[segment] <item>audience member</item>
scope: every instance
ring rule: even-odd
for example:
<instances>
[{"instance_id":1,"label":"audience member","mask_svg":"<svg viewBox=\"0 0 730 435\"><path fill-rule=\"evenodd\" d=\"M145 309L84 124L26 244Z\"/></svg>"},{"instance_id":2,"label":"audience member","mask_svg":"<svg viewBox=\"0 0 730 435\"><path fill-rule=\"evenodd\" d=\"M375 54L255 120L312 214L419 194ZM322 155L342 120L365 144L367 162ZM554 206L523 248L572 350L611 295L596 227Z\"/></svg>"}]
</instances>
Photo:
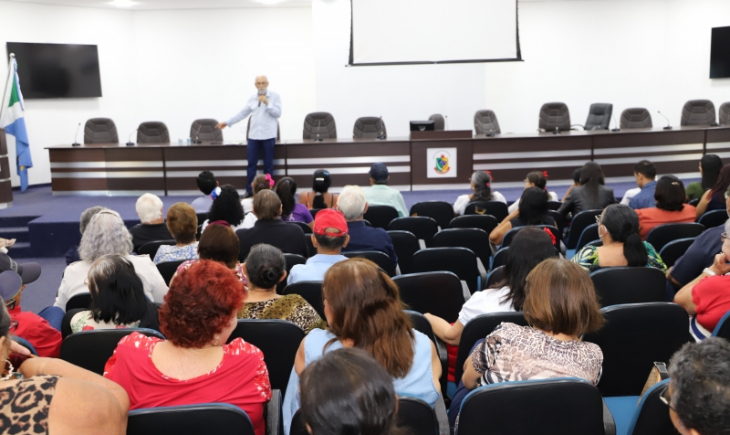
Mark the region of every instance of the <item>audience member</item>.
<instances>
[{"instance_id":1,"label":"audience member","mask_svg":"<svg viewBox=\"0 0 730 435\"><path fill-rule=\"evenodd\" d=\"M652 208L655 207L655 197L654 193L657 185L656 178L656 174L657 172L655 166L649 160L642 160L634 165L634 178L635 176L637 186L642 190L632 198L631 198L628 205L634 209Z\"/></svg>"},{"instance_id":2,"label":"audience member","mask_svg":"<svg viewBox=\"0 0 730 435\"><path fill-rule=\"evenodd\" d=\"M590 272L607 267L629 266L634 267L653 267L666 272L666 266L659 255L651 244L642 240L639 234L639 220L636 212L628 206L617 204L607 206L600 216L596 217L599 237L602 242L602 246L586 245L573 256L572 261L578 264L585 269Z\"/></svg>"},{"instance_id":3,"label":"audience member","mask_svg":"<svg viewBox=\"0 0 730 435\"><path fill-rule=\"evenodd\" d=\"M181 271L173 282L159 313L161 330L166 340L146 336L139 333L132 333L121 340L105 368L105 377L122 386L129 395L131 409L210 403L228 403L241 408L249 417L257 435L265 435L264 404L272 397L267 368L261 350L239 338L226 344L237 323L236 314L244 304L245 288L232 271L215 261L200 260L186 270Z\"/></svg>"},{"instance_id":4,"label":"audience member","mask_svg":"<svg viewBox=\"0 0 730 435\"><path fill-rule=\"evenodd\" d=\"M345 256L341 255L341 251L349 242L348 226L342 213L332 209L323 209L316 215L313 227L313 233L311 237L313 245L317 250L317 255L308 259L306 263L293 266L288 277L288 285L300 281L323 281L326 271L336 262L347 260Z\"/></svg>"},{"instance_id":5,"label":"audience member","mask_svg":"<svg viewBox=\"0 0 730 435\"><path fill-rule=\"evenodd\" d=\"M278 248L264 244L258 244L252 248L243 266L248 282L248 296L245 304L238 314L238 318L245 319L282 319L297 324L306 334L316 327L322 329L327 326L312 306L300 295L294 294L283 296L276 293L276 285L286 278L286 261L283 254Z\"/></svg>"},{"instance_id":6,"label":"audience member","mask_svg":"<svg viewBox=\"0 0 730 435\"><path fill-rule=\"evenodd\" d=\"M231 185L225 185L221 187L220 192L213 202L208 213L208 219L202 225L203 232L210 222L221 221L227 222L234 230L242 228L244 217L243 208L241 204L241 200L237 190Z\"/></svg>"},{"instance_id":7,"label":"audience member","mask_svg":"<svg viewBox=\"0 0 730 435\"><path fill-rule=\"evenodd\" d=\"M594 162L587 162L581 169L580 186L573 188L558 211L565 217L570 213L574 215L586 210L601 209L616 202L612 188L605 186L604 176L601 168L599 164Z\"/></svg>"},{"instance_id":8,"label":"audience member","mask_svg":"<svg viewBox=\"0 0 730 435\"><path fill-rule=\"evenodd\" d=\"M493 244L498 245L502 243L504 237L511 229L524 226L539 225L546 225L556 227L555 219L548 214L548 195L546 191L536 187L532 187L524 190L521 196L519 206L517 210L509 214L490 234L490 240Z\"/></svg>"},{"instance_id":9,"label":"audience member","mask_svg":"<svg viewBox=\"0 0 730 435\"><path fill-rule=\"evenodd\" d=\"M139 248L147 242L173 239L165 223L163 216L163 203L159 197L150 193L146 193L139 198L136 203L136 212L142 223L136 225L129 230L133 238L133 251L138 252Z\"/></svg>"},{"instance_id":10,"label":"audience member","mask_svg":"<svg viewBox=\"0 0 730 435\"><path fill-rule=\"evenodd\" d=\"M670 382L667 389L661 396L661 400L668 405L670 418L681 435L725 435L730 433L730 377L730 344L722 338L710 338L699 344L685 344L670 360L669 370Z\"/></svg>"},{"instance_id":11,"label":"audience member","mask_svg":"<svg viewBox=\"0 0 730 435\"><path fill-rule=\"evenodd\" d=\"M12 346L10 337L13 321L5 308L5 302L0 299L0 361L3 361L3 372L0 381L0 413L3 433L14 434L49 433L53 434L64 433L79 435L92 434L126 434L127 416L129 401L125 392L120 386L98 375L61 360L53 358L29 358L21 365L18 373L14 372L13 363L8 364Z\"/></svg>"},{"instance_id":12,"label":"audience member","mask_svg":"<svg viewBox=\"0 0 730 435\"><path fill-rule=\"evenodd\" d=\"M240 281L246 286L247 283L242 264L238 260L240 249L240 244L238 236L228 224L226 221L217 221L211 223L202 234L198 246L198 255L200 260L208 260L215 261L224 265L234 272ZM173 282L178 273L191 267L191 266L199 260L190 260L182 263L178 268L172 280Z\"/></svg>"},{"instance_id":13,"label":"audience member","mask_svg":"<svg viewBox=\"0 0 730 435\"><path fill-rule=\"evenodd\" d=\"M299 203L305 204L308 209L313 209L336 208L338 196L327 191L331 186L331 179L330 172L324 169L319 169L314 172L313 179L313 186L311 192L303 192L299 194L298 199Z\"/></svg>"},{"instance_id":14,"label":"audience member","mask_svg":"<svg viewBox=\"0 0 730 435\"><path fill-rule=\"evenodd\" d=\"M262 243L266 243L279 248L282 252L296 254L308 257L308 249L305 243L303 230L297 225L286 223L280 218L282 211L282 204L278 195L270 190L262 190L254 196L254 212L258 219L253 228L238 230L236 233L240 240L240 247L239 260L244 262L252 246Z\"/></svg>"},{"instance_id":15,"label":"audience member","mask_svg":"<svg viewBox=\"0 0 730 435\"><path fill-rule=\"evenodd\" d=\"M275 183L270 174L258 174L251 183L252 195L241 200L241 202L244 212L244 219L243 228L251 228L257 219L254 213L253 215L253 196L261 190L274 188L273 187Z\"/></svg>"},{"instance_id":16,"label":"audience member","mask_svg":"<svg viewBox=\"0 0 730 435\"><path fill-rule=\"evenodd\" d=\"M700 182L693 182L686 186L686 194L689 200L701 199L704 193L715 185L723 165L720 157L714 154L705 154L700 161L699 166L699 171L702 177Z\"/></svg>"},{"instance_id":17,"label":"audience member","mask_svg":"<svg viewBox=\"0 0 730 435\"><path fill-rule=\"evenodd\" d=\"M499 201L505 203L507 202L504 196L497 191L492 191L491 187L492 179L490 174L485 171L477 171L472 174L470 181L472 193L458 196L453 206L455 215L463 215L468 204L472 202L481 201Z\"/></svg>"},{"instance_id":18,"label":"audience member","mask_svg":"<svg viewBox=\"0 0 730 435\"><path fill-rule=\"evenodd\" d=\"M79 250L82 261L73 263L65 269L54 305L65 311L68 300L76 294L89 292L86 282L89 270L94 262L101 257L108 254L118 254L124 256L133 264L136 272L142 281L145 295L152 301L156 303L162 303L164 295L169 291L167 285L149 256L136 256L130 255L132 250L132 237L118 213L111 210L104 210L93 216L82 237Z\"/></svg>"},{"instance_id":19,"label":"audience member","mask_svg":"<svg viewBox=\"0 0 730 435\"><path fill-rule=\"evenodd\" d=\"M710 336L715 327L720 320L730 309L730 294L728 290L730 283L730 276L726 276L730 271L730 241L728 237L728 231L730 231L730 219L724 226L725 231L720 237L722 243L721 252L715 256L713 264L704 270L694 279L677 292L674 298L674 302L682 306L692 318L690 322L690 330L692 334L698 341Z\"/></svg>"},{"instance_id":20,"label":"audience member","mask_svg":"<svg viewBox=\"0 0 730 435\"><path fill-rule=\"evenodd\" d=\"M640 237L645 240L650 231L659 225L671 223L690 223L695 221L696 211L695 207L685 203L686 195L683 183L680 179L673 175L666 175L661 177L655 185L655 207L647 208L642 208L637 211L640 227Z\"/></svg>"},{"instance_id":21,"label":"audience member","mask_svg":"<svg viewBox=\"0 0 730 435\"><path fill-rule=\"evenodd\" d=\"M434 334L447 343L454 346L458 345L465 325L474 318L480 315L496 312L521 311L525 298L525 291L526 279L531 270L545 259L555 257L558 253L553 244L552 238L543 230L532 227L527 227L519 230L508 249L502 280L489 289L475 293L463 306L455 323L451 326L446 320L428 313L424 316L430 321Z\"/></svg>"},{"instance_id":22,"label":"audience member","mask_svg":"<svg viewBox=\"0 0 730 435\"><path fill-rule=\"evenodd\" d=\"M386 370L364 350L352 348L338 350L328 353L310 365L303 371L300 384L301 396L301 414L303 422L312 435L393 435L399 433L396 428L397 418L398 400L391 378Z\"/></svg>"},{"instance_id":23,"label":"audience member","mask_svg":"<svg viewBox=\"0 0 730 435\"><path fill-rule=\"evenodd\" d=\"M59 330L50 325L45 319L34 313L27 311L22 311L21 306L22 294L26 287L20 275L12 270L7 270L0 273L0 296L3 300L13 323L11 330L12 335L26 339L35 349L39 357L59 357L62 338Z\"/></svg>"},{"instance_id":24,"label":"audience member","mask_svg":"<svg viewBox=\"0 0 730 435\"><path fill-rule=\"evenodd\" d=\"M131 328L136 327L148 328L159 330L156 305L145 297L142 281L135 271L134 266L125 256L117 254L104 255L94 262L89 271L87 280L92 303L89 310L82 310L72 316L70 324L73 333L87 330Z\"/></svg>"},{"instance_id":25,"label":"audience member","mask_svg":"<svg viewBox=\"0 0 730 435\"><path fill-rule=\"evenodd\" d=\"M573 172L572 176L573 182L566 191L561 201L562 202L564 202L569 195L571 193L573 188L580 186L581 170L583 168L576 168Z\"/></svg>"},{"instance_id":26,"label":"audience member","mask_svg":"<svg viewBox=\"0 0 730 435\"><path fill-rule=\"evenodd\" d=\"M102 206L95 206L86 209L82 213L80 217L80 232L82 236L91 218L100 211L106 208ZM78 246L72 246L65 254L66 265L69 265L74 262L81 260L78 251Z\"/></svg>"},{"instance_id":27,"label":"audience member","mask_svg":"<svg viewBox=\"0 0 730 435\"><path fill-rule=\"evenodd\" d=\"M395 209L398 213L398 217L404 217L409 215L407 207L400 191L388 186L389 180L389 172L387 166L382 163L373 163L369 171L371 187L363 189L367 201L369 205L384 206L389 206Z\"/></svg>"},{"instance_id":28,"label":"audience member","mask_svg":"<svg viewBox=\"0 0 730 435\"><path fill-rule=\"evenodd\" d=\"M283 221L296 221L308 224L313 221L311 213L306 206L297 202L296 195L297 186L295 181L290 177L282 177L273 188L280 199L282 204L282 211L281 216Z\"/></svg>"},{"instance_id":29,"label":"audience member","mask_svg":"<svg viewBox=\"0 0 730 435\"><path fill-rule=\"evenodd\" d=\"M197 250L198 244L195 238L198 224L197 217L194 209L186 203L179 202L174 204L168 209L167 218L167 226L170 233L176 241L176 245L161 245L158 249L153 261L156 264L165 262L194 259L198 258Z\"/></svg>"},{"instance_id":30,"label":"audience member","mask_svg":"<svg viewBox=\"0 0 730 435\"><path fill-rule=\"evenodd\" d=\"M726 199L725 195L730 185L730 165L726 165L722 167L717 180L713 187L704 193L696 209L696 218L698 220L706 212L715 210L726 209Z\"/></svg>"},{"instance_id":31,"label":"audience member","mask_svg":"<svg viewBox=\"0 0 730 435\"><path fill-rule=\"evenodd\" d=\"M385 230L367 226L364 221L364 214L368 207L368 204L361 188L357 186L346 186L340 193L338 201L338 209L342 212L347 223L350 239L347 245L342 248L342 252L363 251L379 251L384 253L389 256L394 268L397 267L397 256L391 239Z\"/></svg>"},{"instance_id":32,"label":"audience member","mask_svg":"<svg viewBox=\"0 0 730 435\"><path fill-rule=\"evenodd\" d=\"M197 177L196 182L199 189L204 195L204 196L195 199L191 205L195 210L196 213L207 213L209 210L215 198L221 191L218 189L219 183L212 172L208 171L203 171Z\"/></svg>"},{"instance_id":33,"label":"audience member","mask_svg":"<svg viewBox=\"0 0 730 435\"><path fill-rule=\"evenodd\" d=\"M534 171L527 174L524 187L525 190L534 187L542 190L546 192L548 201L558 201L558 197L556 193L552 191L547 191L546 185L547 183L547 172ZM508 207L509 214L517 211L521 200L519 199Z\"/></svg>"},{"instance_id":34,"label":"audience member","mask_svg":"<svg viewBox=\"0 0 730 435\"><path fill-rule=\"evenodd\" d=\"M419 398L433 406L439 397L441 366L436 349L428 337L414 330L400 300L397 285L372 262L361 258L354 258L333 265L326 274L323 289L324 309L329 327L326 331L317 329L310 332L300 345L284 399L283 413L285 433L289 433L292 416L300 406L299 376L306 367L327 353L343 348L360 348L369 352L385 369L393 379L395 391L400 394Z\"/></svg>"}]
</instances>

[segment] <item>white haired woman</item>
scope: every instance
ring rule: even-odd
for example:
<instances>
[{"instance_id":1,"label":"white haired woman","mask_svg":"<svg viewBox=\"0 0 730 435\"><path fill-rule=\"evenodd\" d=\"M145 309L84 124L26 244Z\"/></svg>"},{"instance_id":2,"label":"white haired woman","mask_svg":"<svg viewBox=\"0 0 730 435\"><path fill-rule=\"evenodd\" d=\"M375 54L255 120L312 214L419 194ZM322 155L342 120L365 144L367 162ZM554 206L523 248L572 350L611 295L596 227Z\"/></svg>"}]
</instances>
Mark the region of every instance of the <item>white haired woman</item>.
<instances>
[{"instance_id":1,"label":"white haired woman","mask_svg":"<svg viewBox=\"0 0 730 435\"><path fill-rule=\"evenodd\" d=\"M123 255L132 263L137 274L142 281L145 295L155 303L162 303L168 287L149 256L132 256L132 237L119 214L111 210L103 210L92 218L82 237L79 249L81 260L70 265L65 269L63 279L57 293L57 297L54 305L65 311L68 300L76 294L88 292L87 277L92 264L99 258L105 255L112 254Z\"/></svg>"}]
</instances>

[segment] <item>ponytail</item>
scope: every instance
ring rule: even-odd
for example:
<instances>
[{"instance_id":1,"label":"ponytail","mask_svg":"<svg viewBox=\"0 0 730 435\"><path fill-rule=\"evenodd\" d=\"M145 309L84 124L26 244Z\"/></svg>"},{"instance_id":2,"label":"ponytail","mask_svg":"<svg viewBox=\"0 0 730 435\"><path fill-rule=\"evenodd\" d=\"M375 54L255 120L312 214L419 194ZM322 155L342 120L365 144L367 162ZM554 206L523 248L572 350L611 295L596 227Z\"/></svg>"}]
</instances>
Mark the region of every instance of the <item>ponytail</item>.
<instances>
[{"instance_id":1,"label":"ponytail","mask_svg":"<svg viewBox=\"0 0 730 435\"><path fill-rule=\"evenodd\" d=\"M647 265L648 261L648 255L644 244L638 232L634 232L629 235L624 242L624 255L628 262L628 266L633 267L643 267Z\"/></svg>"},{"instance_id":2,"label":"ponytail","mask_svg":"<svg viewBox=\"0 0 730 435\"><path fill-rule=\"evenodd\" d=\"M282 217L285 219L292 214L296 202L295 195L297 187L296 183L291 177L284 177L277 182L274 188L282 203Z\"/></svg>"},{"instance_id":3,"label":"ponytail","mask_svg":"<svg viewBox=\"0 0 730 435\"><path fill-rule=\"evenodd\" d=\"M618 204L607 206L604 212L601 222L605 227L613 241L625 244L623 248L624 255L630 267L643 267L647 265L648 261L648 255L644 244L639 234L639 221L638 216L635 211L626 205Z\"/></svg>"},{"instance_id":4,"label":"ponytail","mask_svg":"<svg viewBox=\"0 0 730 435\"><path fill-rule=\"evenodd\" d=\"M492 200L492 195L491 184L492 180L490 175L484 171L476 171L472 176L471 181L474 187L474 194L472 197L471 201L488 201Z\"/></svg>"}]
</instances>

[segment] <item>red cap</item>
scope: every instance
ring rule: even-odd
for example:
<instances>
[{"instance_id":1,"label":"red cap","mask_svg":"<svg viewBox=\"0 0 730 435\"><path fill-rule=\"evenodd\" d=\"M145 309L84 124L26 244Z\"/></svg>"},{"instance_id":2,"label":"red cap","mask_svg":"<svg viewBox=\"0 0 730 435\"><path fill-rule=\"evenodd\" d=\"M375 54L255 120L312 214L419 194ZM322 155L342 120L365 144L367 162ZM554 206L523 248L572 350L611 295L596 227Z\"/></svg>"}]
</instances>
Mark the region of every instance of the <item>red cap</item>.
<instances>
[{"instance_id":1,"label":"red cap","mask_svg":"<svg viewBox=\"0 0 730 435\"><path fill-rule=\"evenodd\" d=\"M340 212L333 209L324 209L319 211L316 215L313 227L314 234L319 235L324 235L330 237L344 237L348 232L348 227L343 214ZM326 229L334 229L340 232L327 232Z\"/></svg>"}]
</instances>

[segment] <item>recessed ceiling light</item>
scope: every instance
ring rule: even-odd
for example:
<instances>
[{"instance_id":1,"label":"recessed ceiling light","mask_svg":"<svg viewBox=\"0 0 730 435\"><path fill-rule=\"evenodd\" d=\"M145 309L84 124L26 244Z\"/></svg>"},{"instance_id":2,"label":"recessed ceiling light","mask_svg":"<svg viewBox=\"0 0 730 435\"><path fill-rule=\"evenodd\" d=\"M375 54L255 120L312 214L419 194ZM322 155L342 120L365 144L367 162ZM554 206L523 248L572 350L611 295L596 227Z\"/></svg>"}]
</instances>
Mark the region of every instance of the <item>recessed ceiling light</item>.
<instances>
[{"instance_id":1,"label":"recessed ceiling light","mask_svg":"<svg viewBox=\"0 0 730 435\"><path fill-rule=\"evenodd\" d=\"M134 1L128 0L114 0L110 2L109 3L109 4L114 6L121 7L130 7L138 4L139 3Z\"/></svg>"}]
</instances>

